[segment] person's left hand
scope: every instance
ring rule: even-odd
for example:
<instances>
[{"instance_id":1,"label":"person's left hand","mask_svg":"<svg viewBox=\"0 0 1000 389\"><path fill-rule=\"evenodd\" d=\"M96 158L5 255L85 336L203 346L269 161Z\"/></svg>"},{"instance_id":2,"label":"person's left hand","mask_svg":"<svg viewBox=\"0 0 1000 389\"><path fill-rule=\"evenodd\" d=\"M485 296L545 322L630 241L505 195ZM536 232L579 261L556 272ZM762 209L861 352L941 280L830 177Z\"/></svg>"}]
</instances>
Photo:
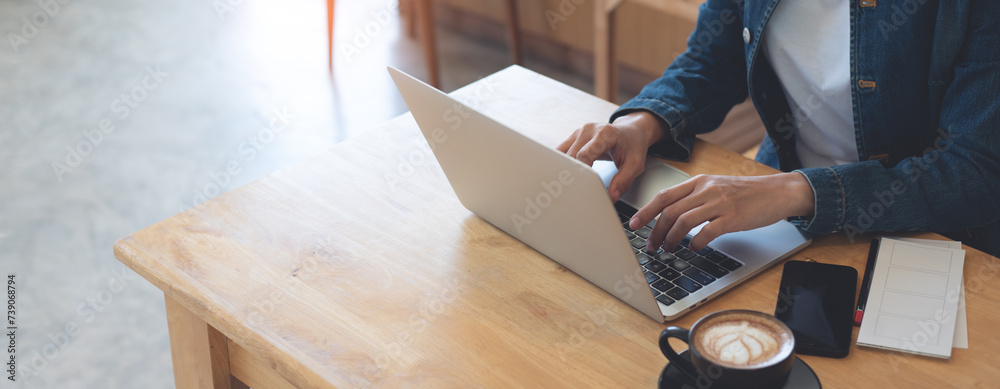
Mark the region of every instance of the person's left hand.
<instances>
[{"instance_id":1,"label":"person's left hand","mask_svg":"<svg viewBox=\"0 0 1000 389\"><path fill-rule=\"evenodd\" d=\"M630 221L630 227L636 229L659 217L647 240L647 250L654 252L662 245L666 248L675 248L690 230L705 222L710 222L691 240L690 247L693 252L702 249L710 242L724 233L748 230L766 226L791 216L811 216L814 211L814 193L804 175L795 172L763 176L744 177L700 175L658 193L653 200L639 210Z\"/></svg>"}]
</instances>

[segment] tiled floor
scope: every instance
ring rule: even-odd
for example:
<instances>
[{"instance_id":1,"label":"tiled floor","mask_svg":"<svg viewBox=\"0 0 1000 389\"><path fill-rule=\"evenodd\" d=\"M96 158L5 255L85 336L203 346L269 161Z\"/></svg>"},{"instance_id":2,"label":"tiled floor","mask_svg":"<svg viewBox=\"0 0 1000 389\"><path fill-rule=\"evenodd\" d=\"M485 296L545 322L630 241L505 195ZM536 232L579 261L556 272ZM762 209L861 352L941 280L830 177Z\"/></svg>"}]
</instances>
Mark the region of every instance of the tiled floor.
<instances>
[{"instance_id":1,"label":"tiled floor","mask_svg":"<svg viewBox=\"0 0 1000 389\"><path fill-rule=\"evenodd\" d=\"M0 272L18 274L18 383L5 380L2 387L62 388L170 388L173 382L162 294L112 257L113 241L197 203L312 155L406 110L384 70L388 63L424 77L420 45L402 35L398 15L385 20L379 12L387 7L387 0L338 0L337 45L352 44L360 27L372 20L385 23L354 55L338 51L333 84L326 65L324 1L318 0L258 0L238 2L194 0L124 2L105 0L0 2L0 29L6 38L0 46ZM439 31L444 89L451 90L508 66L505 48L470 41L446 31ZM529 61L526 66L589 91L589 81ZM288 124L274 136L260 131L274 118ZM240 169L235 176L220 173L234 162Z\"/></svg>"}]
</instances>

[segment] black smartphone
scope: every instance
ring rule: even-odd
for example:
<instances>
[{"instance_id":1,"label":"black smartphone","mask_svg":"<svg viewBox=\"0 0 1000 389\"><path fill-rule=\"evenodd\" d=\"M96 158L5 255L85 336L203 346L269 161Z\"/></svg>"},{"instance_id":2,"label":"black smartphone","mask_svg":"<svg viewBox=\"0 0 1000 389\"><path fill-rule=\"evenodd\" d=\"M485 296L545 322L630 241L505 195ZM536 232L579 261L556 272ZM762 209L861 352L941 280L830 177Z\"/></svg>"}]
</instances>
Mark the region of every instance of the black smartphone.
<instances>
[{"instance_id":1,"label":"black smartphone","mask_svg":"<svg viewBox=\"0 0 1000 389\"><path fill-rule=\"evenodd\" d=\"M789 261L784 265L775 312L775 316L789 326L795 336L795 353L837 358L846 357L849 352L852 333L855 296L858 274L854 268L846 266L800 261Z\"/></svg>"}]
</instances>

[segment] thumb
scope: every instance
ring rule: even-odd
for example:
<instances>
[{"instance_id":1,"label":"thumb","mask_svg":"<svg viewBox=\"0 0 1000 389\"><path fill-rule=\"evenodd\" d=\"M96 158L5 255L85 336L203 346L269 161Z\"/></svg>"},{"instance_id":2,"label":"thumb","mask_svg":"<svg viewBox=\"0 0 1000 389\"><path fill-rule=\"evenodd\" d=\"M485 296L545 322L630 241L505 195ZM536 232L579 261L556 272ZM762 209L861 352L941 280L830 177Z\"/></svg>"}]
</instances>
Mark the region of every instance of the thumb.
<instances>
[{"instance_id":1,"label":"thumb","mask_svg":"<svg viewBox=\"0 0 1000 389\"><path fill-rule=\"evenodd\" d=\"M643 162L633 158L625 161L612 179L609 188L610 195L613 202L617 202L621 196L623 194L628 190L638 175L642 173Z\"/></svg>"}]
</instances>

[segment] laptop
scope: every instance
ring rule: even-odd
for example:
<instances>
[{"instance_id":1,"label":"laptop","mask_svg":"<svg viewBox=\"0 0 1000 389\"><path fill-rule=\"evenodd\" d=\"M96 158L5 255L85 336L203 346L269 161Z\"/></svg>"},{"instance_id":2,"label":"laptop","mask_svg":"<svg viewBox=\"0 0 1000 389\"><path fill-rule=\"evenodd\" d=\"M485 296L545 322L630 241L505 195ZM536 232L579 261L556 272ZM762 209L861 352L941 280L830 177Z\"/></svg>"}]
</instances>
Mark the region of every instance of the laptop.
<instances>
[{"instance_id":1,"label":"laptop","mask_svg":"<svg viewBox=\"0 0 1000 389\"><path fill-rule=\"evenodd\" d=\"M670 321L678 318L808 245L811 239L785 220L756 230L725 234L712 241L706 249L694 252L684 246L703 225L696 228L677 250L646 253L644 240L655 221L637 231L627 227L628 219L659 191L686 180L688 175L654 158L649 158L643 173L617 203L611 203L606 187L617 170L611 162L599 161L592 167L533 140L409 75L390 67L389 72L462 205L481 218L658 322Z\"/></svg>"}]
</instances>

